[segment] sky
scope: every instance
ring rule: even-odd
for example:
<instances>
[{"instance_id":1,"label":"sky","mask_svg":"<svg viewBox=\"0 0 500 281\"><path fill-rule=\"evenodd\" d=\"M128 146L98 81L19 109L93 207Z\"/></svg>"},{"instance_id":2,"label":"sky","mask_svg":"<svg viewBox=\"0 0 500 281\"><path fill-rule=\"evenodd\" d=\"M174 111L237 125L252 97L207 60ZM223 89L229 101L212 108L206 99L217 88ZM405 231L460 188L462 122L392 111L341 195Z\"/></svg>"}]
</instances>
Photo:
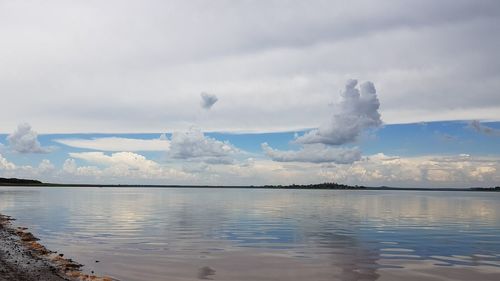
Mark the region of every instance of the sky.
<instances>
[{"instance_id":1,"label":"sky","mask_svg":"<svg viewBox=\"0 0 500 281\"><path fill-rule=\"evenodd\" d=\"M397 1L108 1L0 1L0 176L34 178L49 182L147 184L217 184L246 185L334 182L374 186L441 187L500 186L500 36L500 2L487 0Z\"/></svg>"}]
</instances>

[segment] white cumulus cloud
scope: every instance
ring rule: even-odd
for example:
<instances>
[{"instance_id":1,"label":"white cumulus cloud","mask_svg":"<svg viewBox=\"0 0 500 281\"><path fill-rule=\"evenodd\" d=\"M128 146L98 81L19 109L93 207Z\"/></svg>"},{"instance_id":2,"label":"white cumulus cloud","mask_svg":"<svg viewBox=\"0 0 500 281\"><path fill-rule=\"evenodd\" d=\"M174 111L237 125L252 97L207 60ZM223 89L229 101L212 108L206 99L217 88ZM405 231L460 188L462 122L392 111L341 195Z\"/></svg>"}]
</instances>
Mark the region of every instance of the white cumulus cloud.
<instances>
[{"instance_id":1,"label":"white cumulus cloud","mask_svg":"<svg viewBox=\"0 0 500 281\"><path fill-rule=\"evenodd\" d=\"M12 177L19 178L36 179L44 181L57 181L54 176L58 173L58 169L53 165L51 161L47 159L43 159L38 165L17 165L4 157L0 153L0 177Z\"/></svg>"},{"instance_id":2,"label":"white cumulus cloud","mask_svg":"<svg viewBox=\"0 0 500 281\"><path fill-rule=\"evenodd\" d=\"M203 92L201 94L201 105L203 109L211 109L211 108L218 100L219 99L215 96L217 95L210 94Z\"/></svg>"},{"instance_id":3,"label":"white cumulus cloud","mask_svg":"<svg viewBox=\"0 0 500 281\"><path fill-rule=\"evenodd\" d=\"M189 129L191 130L175 132L172 134L169 155L170 157L178 159L199 159L214 163L226 163L230 161L229 157L239 152L238 149L228 142L223 142L207 136L205 136L201 130L196 128Z\"/></svg>"},{"instance_id":4,"label":"white cumulus cloud","mask_svg":"<svg viewBox=\"0 0 500 281\"><path fill-rule=\"evenodd\" d=\"M56 167L52 164L50 160L46 159L43 159L40 163L37 168L38 169L38 173L43 174L50 173L56 170Z\"/></svg>"},{"instance_id":5,"label":"white cumulus cloud","mask_svg":"<svg viewBox=\"0 0 500 281\"><path fill-rule=\"evenodd\" d=\"M14 170L16 167L16 165L10 162L0 154L0 170Z\"/></svg>"},{"instance_id":6,"label":"white cumulus cloud","mask_svg":"<svg viewBox=\"0 0 500 281\"><path fill-rule=\"evenodd\" d=\"M345 87L340 96L341 98L340 102L334 106L334 113L330 120L322 125L317 129L312 130L297 138L295 142L305 144L320 143L330 145L340 145L355 141L362 131L368 128L372 128L380 126L382 122L380 113L378 112L380 105L373 82L365 82L357 87L358 81L351 79L346 82Z\"/></svg>"},{"instance_id":7,"label":"white cumulus cloud","mask_svg":"<svg viewBox=\"0 0 500 281\"><path fill-rule=\"evenodd\" d=\"M70 159L66 159L62 167L62 171L68 173L74 173L77 169L77 167L75 159L69 158Z\"/></svg>"},{"instance_id":8,"label":"white cumulus cloud","mask_svg":"<svg viewBox=\"0 0 500 281\"><path fill-rule=\"evenodd\" d=\"M72 158L66 160L63 166L64 172L75 175L93 178L94 181L97 178L103 178L109 181L121 182L125 179L140 180L170 180L171 183L189 178L188 174L180 170L174 168L161 165L157 162L148 159L142 155L131 152L116 152L109 155L99 152L82 152L80 153L68 153ZM80 159L97 166L77 166L75 159Z\"/></svg>"},{"instance_id":9,"label":"white cumulus cloud","mask_svg":"<svg viewBox=\"0 0 500 281\"><path fill-rule=\"evenodd\" d=\"M318 128L311 130L300 136L296 136L294 142L302 145L302 149L295 151L280 151L272 148L266 143L262 144L262 149L272 160L282 162L302 162L321 163L328 162L342 164L349 164L361 159L361 151L357 148L344 148L339 146L354 142L363 131L367 129L379 127L382 123L381 116L379 112L380 103L377 96L375 87L372 82L365 82L358 86L358 80L350 79L346 82L344 90L340 94L340 101L333 105L333 113L332 117Z\"/></svg>"},{"instance_id":10,"label":"white cumulus cloud","mask_svg":"<svg viewBox=\"0 0 500 281\"><path fill-rule=\"evenodd\" d=\"M10 148L14 151L21 153L46 153L50 152L50 149L41 146L40 142L38 140L38 134L32 130L31 126L27 123L19 124L17 128L12 134L8 135L7 139Z\"/></svg>"},{"instance_id":11,"label":"white cumulus cloud","mask_svg":"<svg viewBox=\"0 0 500 281\"><path fill-rule=\"evenodd\" d=\"M496 184L500 179L500 162L498 158L484 157L475 157L465 154L453 156L441 156L437 155L431 156L405 157L390 156L380 153L366 158L351 165L337 165L325 166L320 173L322 178L332 181L342 182L350 184L359 184L375 186L382 185L412 187L455 187L488 186Z\"/></svg>"}]
</instances>

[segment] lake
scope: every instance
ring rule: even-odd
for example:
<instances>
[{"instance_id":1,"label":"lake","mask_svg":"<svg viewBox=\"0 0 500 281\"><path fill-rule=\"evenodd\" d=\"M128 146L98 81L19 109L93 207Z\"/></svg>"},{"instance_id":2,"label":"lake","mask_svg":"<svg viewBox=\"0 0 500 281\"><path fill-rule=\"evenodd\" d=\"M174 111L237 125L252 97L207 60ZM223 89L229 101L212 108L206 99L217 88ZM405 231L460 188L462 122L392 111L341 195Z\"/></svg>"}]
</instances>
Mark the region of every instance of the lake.
<instances>
[{"instance_id":1,"label":"lake","mask_svg":"<svg viewBox=\"0 0 500 281\"><path fill-rule=\"evenodd\" d=\"M165 280L302 280L500 280L500 193L473 192L377 191L343 190L276 190L176 188L10 187L0 187L0 213L16 217L15 225L28 227L49 249L57 251L85 265L84 271L113 277L124 281Z\"/></svg>"}]
</instances>

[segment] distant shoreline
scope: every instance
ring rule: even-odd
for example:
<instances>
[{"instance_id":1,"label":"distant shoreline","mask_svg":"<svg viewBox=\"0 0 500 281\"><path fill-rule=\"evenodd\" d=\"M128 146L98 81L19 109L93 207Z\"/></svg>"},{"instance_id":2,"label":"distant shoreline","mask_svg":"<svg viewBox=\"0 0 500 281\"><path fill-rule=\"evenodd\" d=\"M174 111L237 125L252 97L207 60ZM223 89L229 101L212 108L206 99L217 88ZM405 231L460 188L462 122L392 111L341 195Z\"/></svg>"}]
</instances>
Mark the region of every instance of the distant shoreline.
<instances>
[{"instance_id":1,"label":"distant shoreline","mask_svg":"<svg viewBox=\"0 0 500 281\"><path fill-rule=\"evenodd\" d=\"M329 183L302 185L241 185L227 185L223 186L217 185L162 185L148 184L144 185L120 184L76 184L54 183L46 183L36 180L12 178L0 178L0 186L34 186L57 187L115 187L130 188L135 187L158 188L218 188L235 189L239 188L244 189L284 189L297 190L301 189L310 190L368 190L375 191L379 190L400 191L471 191L494 192L500 192L500 186L492 187L481 187L459 188L414 188L392 187L383 186L377 187L355 186L333 183Z\"/></svg>"}]
</instances>

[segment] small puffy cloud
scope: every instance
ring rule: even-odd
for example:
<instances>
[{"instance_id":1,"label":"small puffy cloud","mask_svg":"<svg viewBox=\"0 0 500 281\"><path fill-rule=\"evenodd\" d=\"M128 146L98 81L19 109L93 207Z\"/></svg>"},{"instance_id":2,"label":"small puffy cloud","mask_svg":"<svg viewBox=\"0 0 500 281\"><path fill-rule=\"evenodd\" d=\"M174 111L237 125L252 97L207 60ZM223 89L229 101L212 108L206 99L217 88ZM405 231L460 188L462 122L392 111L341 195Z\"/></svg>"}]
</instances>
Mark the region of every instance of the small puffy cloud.
<instances>
[{"instance_id":1,"label":"small puffy cloud","mask_svg":"<svg viewBox=\"0 0 500 281\"><path fill-rule=\"evenodd\" d=\"M62 168L63 172L70 173L75 173L75 172L77 169L76 161L74 159L70 158L68 160L67 158L63 164Z\"/></svg>"},{"instance_id":2,"label":"small puffy cloud","mask_svg":"<svg viewBox=\"0 0 500 281\"><path fill-rule=\"evenodd\" d=\"M207 162L218 163L228 162L228 157L240 151L238 149L228 142L220 141L210 137L205 136L201 130L196 128L191 128L189 131L175 132L172 135L169 156L176 159L205 159Z\"/></svg>"},{"instance_id":3,"label":"small puffy cloud","mask_svg":"<svg viewBox=\"0 0 500 281\"><path fill-rule=\"evenodd\" d=\"M110 137L87 139L72 138L64 139L58 139L54 141L68 146L102 151L165 151L169 150L170 144L169 140L163 134L157 139L136 139L132 138Z\"/></svg>"},{"instance_id":4,"label":"small puffy cloud","mask_svg":"<svg viewBox=\"0 0 500 281\"><path fill-rule=\"evenodd\" d=\"M301 149L297 151L281 151L271 148L267 143L263 143L262 148L268 157L269 156L273 161L282 162L300 162L323 163L327 162L341 164L350 164L361 159L361 153L359 149L355 148L339 148L328 146L321 144L306 145Z\"/></svg>"},{"instance_id":5,"label":"small puffy cloud","mask_svg":"<svg viewBox=\"0 0 500 281\"><path fill-rule=\"evenodd\" d=\"M51 151L49 149L41 146L38 140L38 134L32 130L31 126L27 123L23 123L18 125L17 129L12 134L8 135L7 139L10 148L14 151L21 153L47 153Z\"/></svg>"},{"instance_id":6,"label":"small puffy cloud","mask_svg":"<svg viewBox=\"0 0 500 281\"><path fill-rule=\"evenodd\" d=\"M0 170L12 170L16 169L16 165L10 162L0 154Z\"/></svg>"},{"instance_id":7,"label":"small puffy cloud","mask_svg":"<svg viewBox=\"0 0 500 281\"><path fill-rule=\"evenodd\" d=\"M209 110L218 100L219 99L215 96L217 95L210 94L203 92L201 94L201 108Z\"/></svg>"},{"instance_id":8,"label":"small puffy cloud","mask_svg":"<svg viewBox=\"0 0 500 281\"><path fill-rule=\"evenodd\" d=\"M357 87L358 81L352 79L347 81L345 87L340 96L340 102L334 106L334 113L330 120L322 125L317 129L312 130L303 135L296 138L297 143L307 144L320 143L328 145L339 145L354 142L364 129L379 127L382 123L381 116L379 112L380 103L377 96L375 87L372 82L365 82Z\"/></svg>"},{"instance_id":9,"label":"small puffy cloud","mask_svg":"<svg viewBox=\"0 0 500 281\"><path fill-rule=\"evenodd\" d=\"M56 168L55 167L51 162L51 161L47 159L43 159L38 166L38 171L40 174L44 174L49 173L55 171Z\"/></svg>"},{"instance_id":10,"label":"small puffy cloud","mask_svg":"<svg viewBox=\"0 0 500 281\"><path fill-rule=\"evenodd\" d=\"M93 178L94 179L100 179L102 174L103 174L101 169L95 166L81 166L79 167L76 163L75 159L71 158L67 158L63 164L61 172L64 174L67 174L72 176L89 177Z\"/></svg>"},{"instance_id":11,"label":"small puffy cloud","mask_svg":"<svg viewBox=\"0 0 500 281\"><path fill-rule=\"evenodd\" d=\"M495 136L500 136L500 130L498 129L492 128L483 124L481 124L481 122L477 120L474 120L469 123L469 127L478 132L486 135Z\"/></svg>"}]
</instances>

